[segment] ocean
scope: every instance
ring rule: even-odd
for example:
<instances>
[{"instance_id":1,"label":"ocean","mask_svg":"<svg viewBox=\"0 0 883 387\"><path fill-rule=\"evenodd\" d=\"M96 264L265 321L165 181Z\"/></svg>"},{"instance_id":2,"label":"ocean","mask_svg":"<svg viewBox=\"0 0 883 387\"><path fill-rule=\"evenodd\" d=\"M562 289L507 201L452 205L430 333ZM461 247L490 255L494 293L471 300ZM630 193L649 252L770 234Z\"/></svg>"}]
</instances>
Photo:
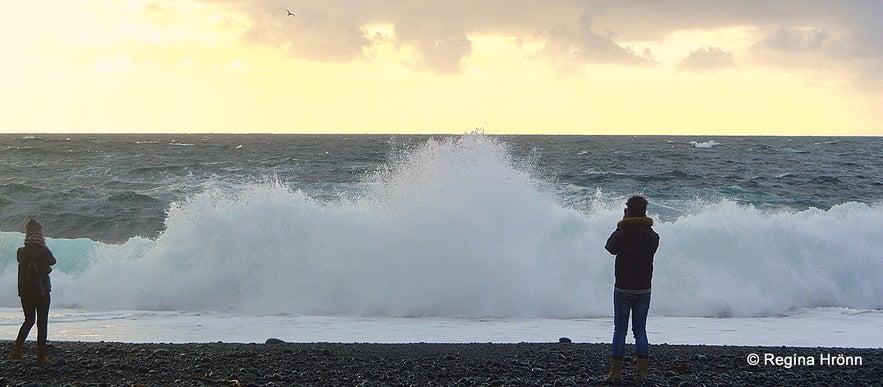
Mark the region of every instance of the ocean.
<instances>
[{"instance_id":1,"label":"ocean","mask_svg":"<svg viewBox=\"0 0 883 387\"><path fill-rule=\"evenodd\" d=\"M292 341L532 341L555 335L561 326L576 340L594 340L596 336L577 332L580 326L599 326L593 332L606 342L612 310L613 259L602 247L621 216L625 198L634 194L647 196L661 241L655 260L650 333L677 343L860 346L883 347L883 291L883 137L547 136L496 136L473 133L455 136L359 135L85 135L0 135L0 331L10 338L20 321L15 284L15 249L22 244L24 223L32 217L41 221L58 263L54 269L50 339L140 341L261 341L273 332ZM786 333L795 324L806 328L810 336ZM730 341L718 339L722 324L730 331ZM669 324L654 332L653 320Z\"/></svg>"}]
</instances>

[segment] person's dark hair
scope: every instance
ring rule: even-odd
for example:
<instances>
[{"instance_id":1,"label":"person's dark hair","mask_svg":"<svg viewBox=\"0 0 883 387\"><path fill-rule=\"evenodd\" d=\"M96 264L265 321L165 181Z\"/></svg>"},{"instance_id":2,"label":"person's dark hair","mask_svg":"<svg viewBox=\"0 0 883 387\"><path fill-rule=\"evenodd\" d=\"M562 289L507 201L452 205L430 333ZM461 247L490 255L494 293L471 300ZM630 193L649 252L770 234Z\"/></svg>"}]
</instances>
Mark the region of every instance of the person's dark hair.
<instances>
[{"instance_id":1,"label":"person's dark hair","mask_svg":"<svg viewBox=\"0 0 883 387\"><path fill-rule=\"evenodd\" d=\"M627 217L642 217L646 216L646 212L648 201L644 197L640 196L633 196L628 199L626 203L627 209Z\"/></svg>"}]
</instances>

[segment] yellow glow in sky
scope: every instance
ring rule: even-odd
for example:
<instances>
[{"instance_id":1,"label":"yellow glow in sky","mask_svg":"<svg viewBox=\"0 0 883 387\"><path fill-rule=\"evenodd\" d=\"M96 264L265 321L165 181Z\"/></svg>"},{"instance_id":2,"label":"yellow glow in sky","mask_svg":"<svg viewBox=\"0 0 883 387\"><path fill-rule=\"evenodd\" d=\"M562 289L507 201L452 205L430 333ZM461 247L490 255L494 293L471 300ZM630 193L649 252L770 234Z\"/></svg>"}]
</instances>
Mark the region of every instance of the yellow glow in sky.
<instances>
[{"instance_id":1,"label":"yellow glow in sky","mask_svg":"<svg viewBox=\"0 0 883 387\"><path fill-rule=\"evenodd\" d=\"M605 14L574 4L572 19L564 7L543 15L540 2L505 2L527 12L536 7L535 20L509 19L458 0L427 10L382 0L366 15L355 3L336 0L296 10L297 17L287 17L285 3L275 1L234 4L218 1L147 1L17 2L0 17L0 46L6 51L0 64L0 132L261 132L320 133L464 133L481 126L487 133L614 134L883 135L882 55L851 55L857 34L839 19L828 22L817 17L751 24L750 18L669 26L660 20L654 31L647 31L647 20L613 30L600 29Z\"/></svg>"}]
</instances>

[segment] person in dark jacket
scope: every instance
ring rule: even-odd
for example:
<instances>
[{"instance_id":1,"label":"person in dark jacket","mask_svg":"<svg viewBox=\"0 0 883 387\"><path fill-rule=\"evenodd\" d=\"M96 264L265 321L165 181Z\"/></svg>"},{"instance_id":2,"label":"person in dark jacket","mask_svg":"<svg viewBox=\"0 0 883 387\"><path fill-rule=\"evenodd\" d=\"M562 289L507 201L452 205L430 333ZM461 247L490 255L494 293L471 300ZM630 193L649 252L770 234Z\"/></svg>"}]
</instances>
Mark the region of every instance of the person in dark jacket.
<instances>
[{"instance_id":1,"label":"person in dark jacket","mask_svg":"<svg viewBox=\"0 0 883 387\"><path fill-rule=\"evenodd\" d=\"M46 347L51 285L49 274L52 270L51 266L55 264L56 260L51 251L47 248L43 234L43 226L37 221L31 218L26 225L25 245L17 250L17 260L19 264L19 294L25 318L14 345L11 357L15 359L20 359L24 342L35 322L37 323L37 363L48 364L49 360L46 356ZM35 293L32 288L23 283L23 277L28 278L23 273L29 266L31 262L35 262L42 286L36 286L40 290Z\"/></svg>"},{"instance_id":2,"label":"person in dark jacket","mask_svg":"<svg viewBox=\"0 0 883 387\"><path fill-rule=\"evenodd\" d=\"M659 235L652 229L653 220L646 216L647 200L640 196L633 196L627 200L623 219L617 224L617 228L609 238L605 246L607 251L616 256L615 265L614 306L614 332L610 371L608 375L608 381L619 381L622 377L622 361L625 349L625 340L628 329L629 315L632 314L632 330L636 341L635 350L637 359L636 380L646 380L649 366L649 344L646 332L646 320L649 309L651 294L651 284L653 269L653 260L659 244Z\"/></svg>"}]
</instances>

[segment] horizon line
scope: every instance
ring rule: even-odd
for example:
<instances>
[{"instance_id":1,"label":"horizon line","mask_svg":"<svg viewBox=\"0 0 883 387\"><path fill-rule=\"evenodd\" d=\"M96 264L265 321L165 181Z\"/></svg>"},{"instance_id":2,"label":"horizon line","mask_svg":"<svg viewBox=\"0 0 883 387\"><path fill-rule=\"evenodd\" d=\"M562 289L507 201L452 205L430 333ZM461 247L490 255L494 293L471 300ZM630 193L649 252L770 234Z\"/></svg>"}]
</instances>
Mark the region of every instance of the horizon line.
<instances>
[{"instance_id":1,"label":"horizon line","mask_svg":"<svg viewBox=\"0 0 883 387\"><path fill-rule=\"evenodd\" d=\"M473 134L492 136L649 136L663 136L674 137L695 136L718 137L883 137L883 134L876 135L866 134L756 134L743 133L723 134L691 133L667 133L653 134L631 133L498 133L479 131L472 131L457 133L449 132L427 133L403 133L381 132L376 133L366 132L203 132L199 131L189 132L97 132L0 132L0 135L56 135L60 136L77 135L356 135L360 136L367 135L394 136L400 135L407 136L459 136Z\"/></svg>"}]
</instances>

